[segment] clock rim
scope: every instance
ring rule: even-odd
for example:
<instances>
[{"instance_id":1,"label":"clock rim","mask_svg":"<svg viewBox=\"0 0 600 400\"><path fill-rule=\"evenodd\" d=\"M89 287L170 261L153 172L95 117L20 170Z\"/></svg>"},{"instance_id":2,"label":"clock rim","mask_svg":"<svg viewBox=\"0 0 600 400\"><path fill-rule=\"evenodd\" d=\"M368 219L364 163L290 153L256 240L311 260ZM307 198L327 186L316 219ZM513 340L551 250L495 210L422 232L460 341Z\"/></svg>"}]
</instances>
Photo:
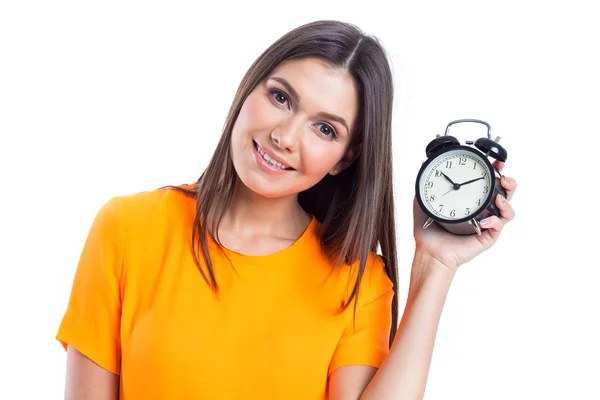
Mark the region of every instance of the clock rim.
<instances>
[{"instance_id":1,"label":"clock rim","mask_svg":"<svg viewBox=\"0 0 600 400\"><path fill-rule=\"evenodd\" d=\"M496 176L496 171L487 156L480 151L464 145L455 145L455 146L444 148L433 154L424 161L417 175L415 186L415 190L416 198L421 209L428 216L434 219L434 220L449 224L457 224L466 222L476 217L486 209L490 203L494 192L494 187ZM424 171L436 158L445 153L458 150L466 150L480 157L484 162L491 173L490 176L492 177L491 186L487 197L480 208L469 216L459 219L448 220L440 217L430 212L421 198L420 193L419 181Z\"/></svg>"}]
</instances>

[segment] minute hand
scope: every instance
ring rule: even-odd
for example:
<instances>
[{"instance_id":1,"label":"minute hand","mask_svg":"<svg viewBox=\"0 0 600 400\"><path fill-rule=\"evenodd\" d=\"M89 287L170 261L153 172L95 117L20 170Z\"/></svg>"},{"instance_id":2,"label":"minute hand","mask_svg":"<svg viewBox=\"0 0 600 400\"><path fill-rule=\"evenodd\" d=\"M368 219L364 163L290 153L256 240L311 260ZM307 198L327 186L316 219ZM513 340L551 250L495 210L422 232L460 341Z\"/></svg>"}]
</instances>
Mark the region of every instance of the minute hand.
<instances>
[{"instance_id":1,"label":"minute hand","mask_svg":"<svg viewBox=\"0 0 600 400\"><path fill-rule=\"evenodd\" d=\"M486 177L481 177L474 179L461 183L460 182L460 186L461 186L472 183L481 179L483 179Z\"/></svg>"}]
</instances>

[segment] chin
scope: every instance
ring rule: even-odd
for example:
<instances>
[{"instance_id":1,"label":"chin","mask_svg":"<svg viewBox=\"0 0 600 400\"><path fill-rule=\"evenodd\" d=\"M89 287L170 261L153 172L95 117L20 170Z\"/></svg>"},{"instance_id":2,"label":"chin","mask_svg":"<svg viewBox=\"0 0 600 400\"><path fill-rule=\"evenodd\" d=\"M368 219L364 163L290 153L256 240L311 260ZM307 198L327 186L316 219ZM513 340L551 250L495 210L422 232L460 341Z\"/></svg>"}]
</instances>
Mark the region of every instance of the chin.
<instances>
[{"instance_id":1,"label":"chin","mask_svg":"<svg viewBox=\"0 0 600 400\"><path fill-rule=\"evenodd\" d=\"M237 176L239 181L238 184L244 187L243 188L252 192L262 197L272 199L286 197L291 195L295 195L300 192L283 188L281 184L276 182L261 182L261 179L257 177L245 176L241 176L238 172ZM248 172L245 173L249 176Z\"/></svg>"}]
</instances>

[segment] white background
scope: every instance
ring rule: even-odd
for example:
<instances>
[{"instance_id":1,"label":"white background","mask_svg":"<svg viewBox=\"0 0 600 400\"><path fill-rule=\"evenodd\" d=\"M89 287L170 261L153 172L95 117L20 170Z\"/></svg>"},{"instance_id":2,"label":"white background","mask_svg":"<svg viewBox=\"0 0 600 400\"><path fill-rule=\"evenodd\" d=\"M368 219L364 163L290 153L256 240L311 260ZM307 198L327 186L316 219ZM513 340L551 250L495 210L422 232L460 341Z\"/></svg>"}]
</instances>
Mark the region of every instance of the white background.
<instances>
[{"instance_id":1,"label":"white background","mask_svg":"<svg viewBox=\"0 0 600 400\"><path fill-rule=\"evenodd\" d=\"M507 226L496 246L461 268L451 288L440 325L425 399L600 399L599 294L598 229L598 125L600 78L598 13L582 2L464 1L360 2L306 1L298 2L166 2L5 1L0 4L0 334L3 343L0 358L1 399L63 398L65 353L54 337L68 300L72 280L83 243L97 210L112 196L195 181L205 167L216 144L237 85L254 59L277 38L299 25L322 18L352 22L380 39L392 59L396 88L394 116L394 160L402 311L412 258L412 205L414 181L428 142L453 119L476 118L489 122L510 155L504 173L517 179L519 188L513 202L518 217ZM474 138L456 133L461 140Z\"/></svg>"}]
</instances>

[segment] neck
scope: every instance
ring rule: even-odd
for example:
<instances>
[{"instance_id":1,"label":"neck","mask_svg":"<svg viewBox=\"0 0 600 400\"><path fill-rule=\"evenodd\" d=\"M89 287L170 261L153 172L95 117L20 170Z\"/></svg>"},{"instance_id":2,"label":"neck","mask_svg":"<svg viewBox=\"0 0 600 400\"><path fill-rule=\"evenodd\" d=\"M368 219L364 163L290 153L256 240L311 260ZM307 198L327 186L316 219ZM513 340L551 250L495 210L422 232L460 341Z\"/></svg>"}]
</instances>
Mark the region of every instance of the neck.
<instances>
[{"instance_id":1,"label":"neck","mask_svg":"<svg viewBox=\"0 0 600 400\"><path fill-rule=\"evenodd\" d=\"M305 230L311 218L301 207L297 200L297 194L278 198L267 198L259 195L247 188L237 177L233 197L220 225L228 230L241 233L273 235L285 237L294 236Z\"/></svg>"}]
</instances>

